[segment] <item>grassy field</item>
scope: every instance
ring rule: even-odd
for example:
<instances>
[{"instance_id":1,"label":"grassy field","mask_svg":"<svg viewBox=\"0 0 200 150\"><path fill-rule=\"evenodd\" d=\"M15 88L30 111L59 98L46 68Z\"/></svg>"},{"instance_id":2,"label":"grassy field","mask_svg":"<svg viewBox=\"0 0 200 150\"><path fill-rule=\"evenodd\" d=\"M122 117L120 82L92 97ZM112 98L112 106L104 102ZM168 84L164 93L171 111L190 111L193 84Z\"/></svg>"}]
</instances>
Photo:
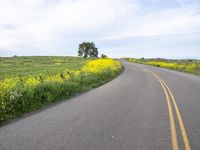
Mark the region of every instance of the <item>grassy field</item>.
<instances>
[{"instance_id":1,"label":"grassy field","mask_svg":"<svg viewBox=\"0 0 200 150\"><path fill-rule=\"evenodd\" d=\"M174 60L160 59L142 59L128 58L124 58L127 60L131 62L139 63L144 64L160 67L176 70L184 72L191 73L196 75L200 75L200 60L183 59Z\"/></svg>"},{"instance_id":2,"label":"grassy field","mask_svg":"<svg viewBox=\"0 0 200 150\"><path fill-rule=\"evenodd\" d=\"M27 57L23 56L25 57L0 57L0 79L2 79L11 76L16 76L20 75L23 76L34 75L38 76L40 74L44 74L61 72L68 69L72 70L73 69L79 69L84 65L85 61L85 59L81 57L66 57L46 56L37 56Z\"/></svg>"},{"instance_id":3,"label":"grassy field","mask_svg":"<svg viewBox=\"0 0 200 150\"><path fill-rule=\"evenodd\" d=\"M0 58L1 73L0 88L0 125L4 122L9 119L14 118L23 114L40 108L53 102L68 98L79 93L101 85L117 76L121 71L122 67L120 62L109 58L103 59L86 59L78 57L15 57L11 58Z\"/></svg>"}]
</instances>

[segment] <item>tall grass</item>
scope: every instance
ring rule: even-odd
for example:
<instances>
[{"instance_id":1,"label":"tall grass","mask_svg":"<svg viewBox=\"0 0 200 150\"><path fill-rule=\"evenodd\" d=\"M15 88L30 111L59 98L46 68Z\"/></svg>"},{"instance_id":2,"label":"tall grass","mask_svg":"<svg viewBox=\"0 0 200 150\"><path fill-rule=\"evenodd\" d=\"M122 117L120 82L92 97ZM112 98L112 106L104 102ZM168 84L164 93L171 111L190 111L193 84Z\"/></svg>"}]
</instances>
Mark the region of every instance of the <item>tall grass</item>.
<instances>
[{"instance_id":1,"label":"tall grass","mask_svg":"<svg viewBox=\"0 0 200 150\"><path fill-rule=\"evenodd\" d=\"M74 95L80 92L84 91L102 84L110 80L119 74L122 67L119 61L108 59L103 59L91 60L87 61L83 67L79 69L75 70L66 70L62 72L54 74L50 73L46 75L30 76L19 76L11 77L1 80L0 81L0 123L1 123L11 118L15 118L15 117L27 112L40 108L45 105Z\"/></svg>"}]
</instances>

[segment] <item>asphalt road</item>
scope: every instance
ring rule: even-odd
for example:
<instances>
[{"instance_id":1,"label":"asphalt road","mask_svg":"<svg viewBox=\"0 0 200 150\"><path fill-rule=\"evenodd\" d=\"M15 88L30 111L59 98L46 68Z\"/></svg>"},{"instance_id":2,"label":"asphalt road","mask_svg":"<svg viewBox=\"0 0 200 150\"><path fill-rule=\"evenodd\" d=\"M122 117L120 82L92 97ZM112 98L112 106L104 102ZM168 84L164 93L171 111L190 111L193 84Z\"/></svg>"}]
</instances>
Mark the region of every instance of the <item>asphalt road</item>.
<instances>
[{"instance_id":1,"label":"asphalt road","mask_svg":"<svg viewBox=\"0 0 200 150\"><path fill-rule=\"evenodd\" d=\"M124 72L118 77L110 82L100 87L63 102L57 104L41 111L34 113L0 128L0 149L3 150L134 150L157 150L164 149L168 150L177 148L184 149L184 147L196 150L200 150L200 77L188 74L155 67L138 64L133 64L122 60L125 68ZM167 84L173 95L180 113L178 117L172 98L166 86ZM169 104L167 100L170 100L172 115L169 114ZM184 129L180 127L180 117L181 117ZM171 139L178 140L175 142Z\"/></svg>"}]
</instances>

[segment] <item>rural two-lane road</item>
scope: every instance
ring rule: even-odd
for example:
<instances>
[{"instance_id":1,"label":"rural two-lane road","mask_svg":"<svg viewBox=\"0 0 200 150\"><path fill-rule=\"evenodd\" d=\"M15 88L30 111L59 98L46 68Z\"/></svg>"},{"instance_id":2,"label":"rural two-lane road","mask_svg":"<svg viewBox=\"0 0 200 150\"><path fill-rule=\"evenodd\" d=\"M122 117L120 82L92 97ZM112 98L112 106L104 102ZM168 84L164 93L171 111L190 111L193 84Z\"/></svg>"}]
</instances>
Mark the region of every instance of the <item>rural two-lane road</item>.
<instances>
[{"instance_id":1,"label":"rural two-lane road","mask_svg":"<svg viewBox=\"0 0 200 150\"><path fill-rule=\"evenodd\" d=\"M155 67L132 63L122 60L125 69L123 73L115 79L100 87L75 97L69 100L60 102L53 106L25 117L0 128L0 150L162 150L167 150L179 148L181 150L186 148L189 149L200 150L200 77L188 74ZM174 105L172 95L171 97L169 90L174 97L175 103ZM177 110L175 104L177 104L179 115L177 114ZM171 114L169 113L171 108ZM182 126L180 126L182 120Z\"/></svg>"}]
</instances>

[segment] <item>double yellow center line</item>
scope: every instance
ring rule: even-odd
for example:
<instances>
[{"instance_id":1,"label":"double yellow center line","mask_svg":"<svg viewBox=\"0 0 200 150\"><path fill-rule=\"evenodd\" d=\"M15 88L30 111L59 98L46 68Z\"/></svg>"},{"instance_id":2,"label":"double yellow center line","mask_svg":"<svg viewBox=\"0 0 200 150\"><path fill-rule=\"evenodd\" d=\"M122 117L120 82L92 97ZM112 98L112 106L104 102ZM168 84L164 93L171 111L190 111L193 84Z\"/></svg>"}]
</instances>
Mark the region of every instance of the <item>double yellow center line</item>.
<instances>
[{"instance_id":1,"label":"double yellow center line","mask_svg":"<svg viewBox=\"0 0 200 150\"><path fill-rule=\"evenodd\" d=\"M166 98L169 114L170 125L171 131L171 135L172 149L174 150L178 150L179 148L178 142L177 138L176 129L174 118L174 114L172 108L172 106L173 104L176 114L178 120L181 133L185 148L185 150L191 150L188 138L181 115L175 99L170 89L164 81L155 73L149 70L144 69L148 72L149 72L154 75L154 77L158 80L162 87L164 91ZM171 102L170 100L171 98Z\"/></svg>"}]
</instances>

